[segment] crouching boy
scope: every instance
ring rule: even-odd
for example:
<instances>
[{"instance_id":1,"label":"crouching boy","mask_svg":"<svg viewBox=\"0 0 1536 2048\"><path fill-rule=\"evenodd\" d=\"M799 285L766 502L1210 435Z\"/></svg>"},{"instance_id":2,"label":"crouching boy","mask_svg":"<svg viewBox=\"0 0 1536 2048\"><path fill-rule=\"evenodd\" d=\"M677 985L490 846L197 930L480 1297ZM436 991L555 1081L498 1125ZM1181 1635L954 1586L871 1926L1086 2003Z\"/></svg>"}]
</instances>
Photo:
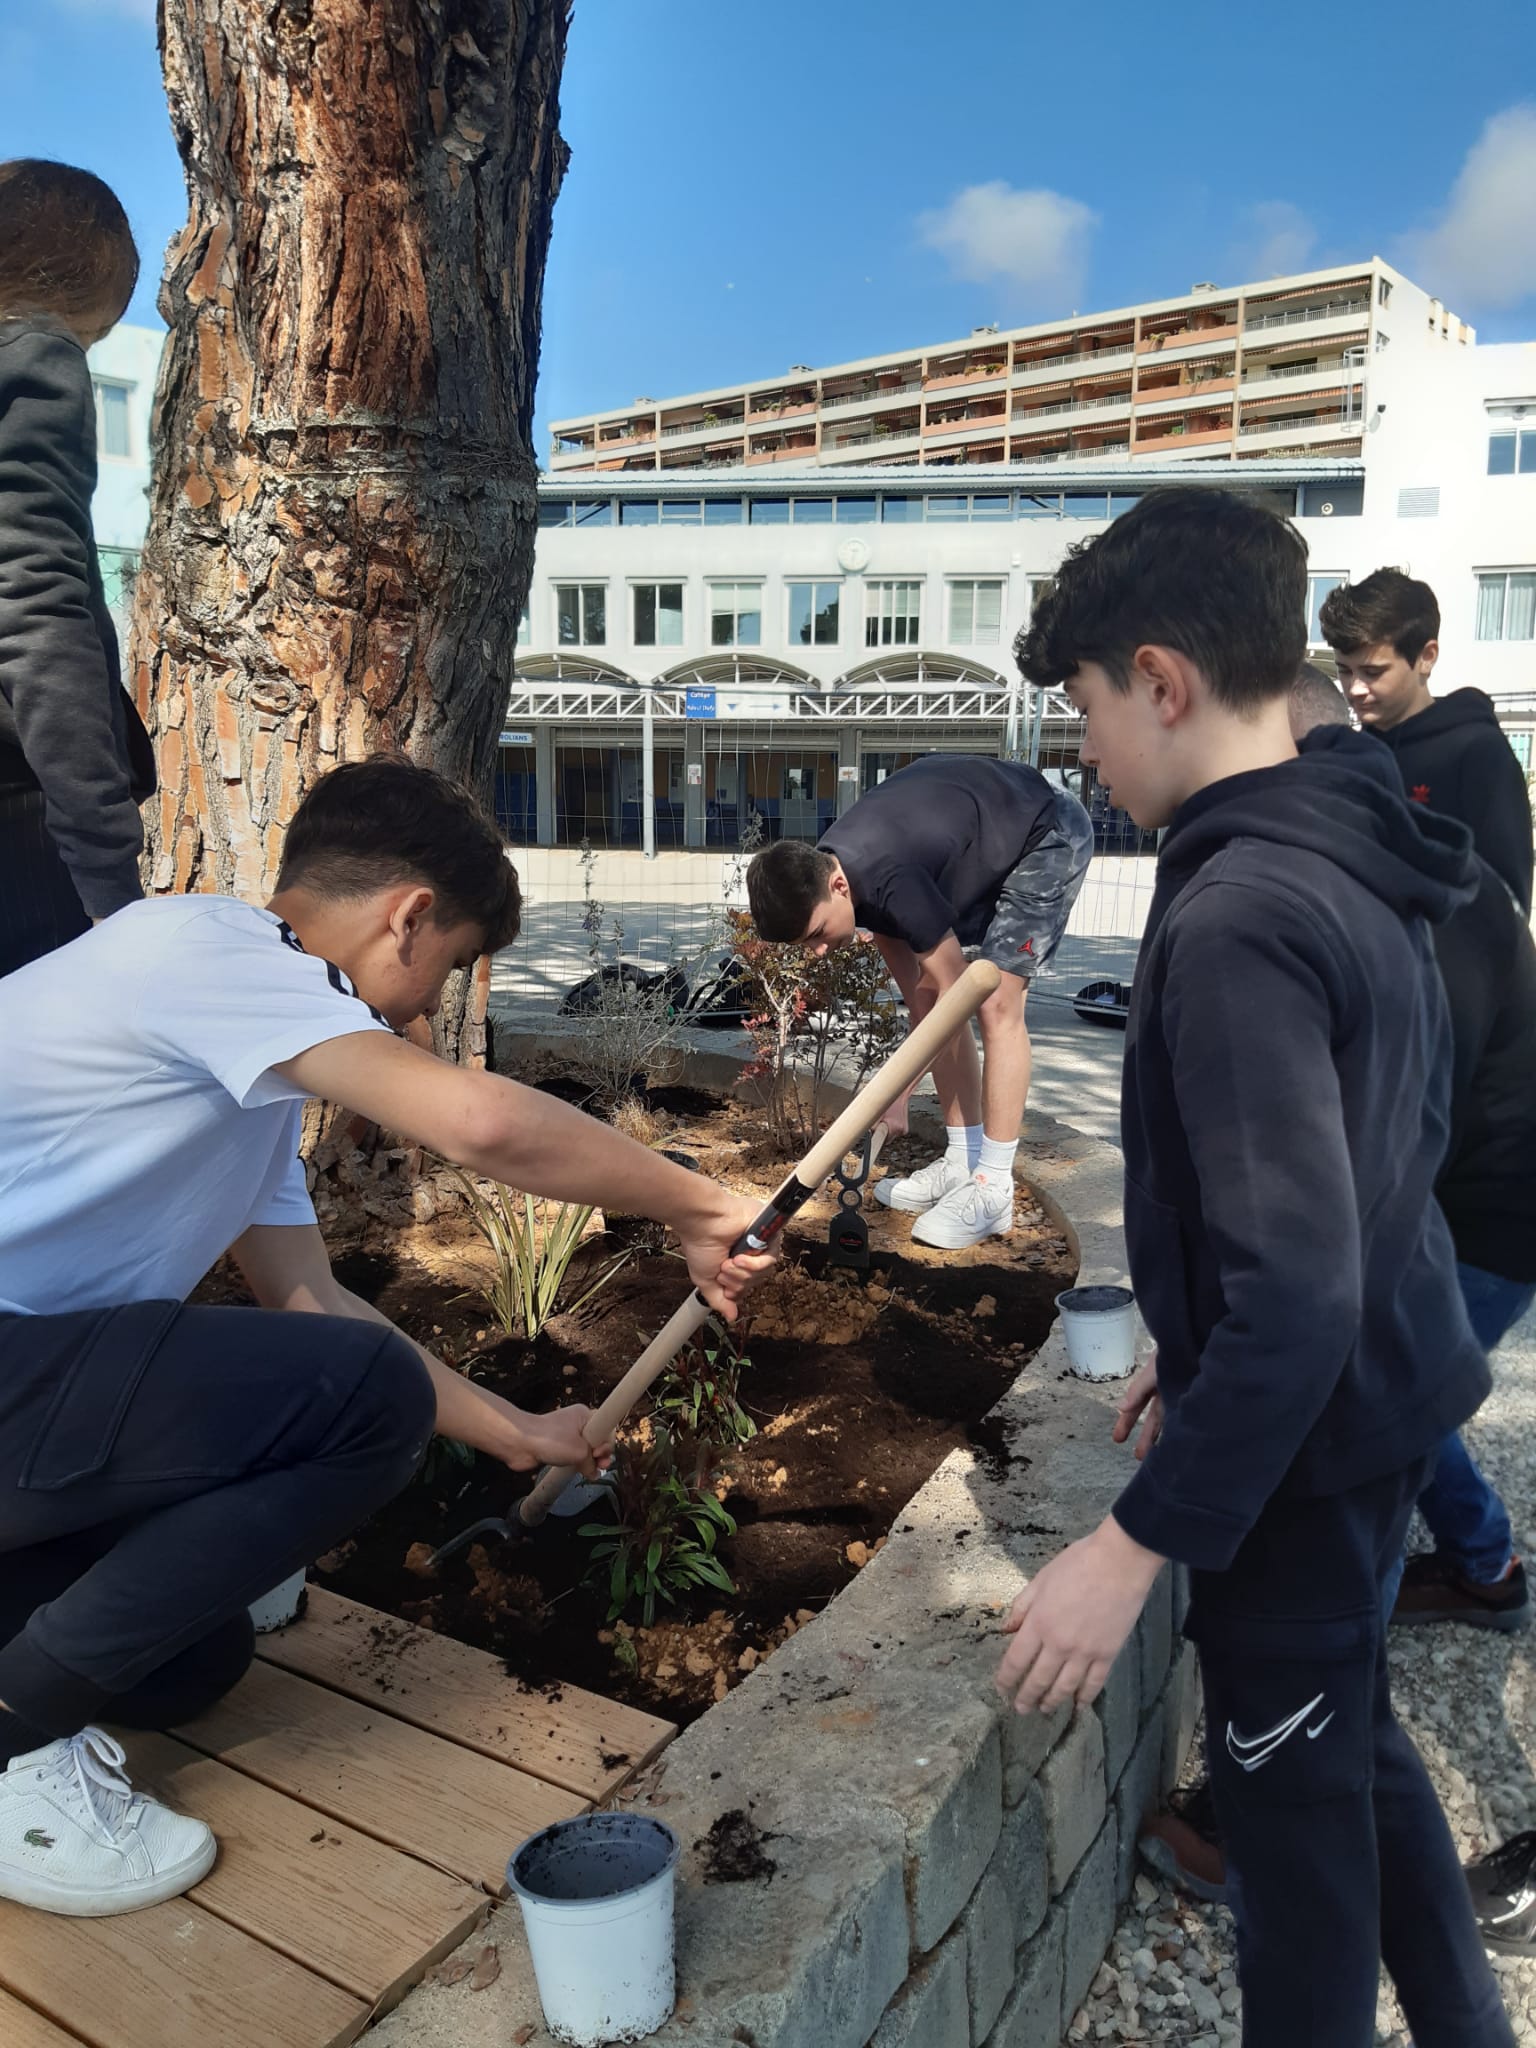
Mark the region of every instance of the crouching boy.
<instances>
[{"instance_id":1,"label":"crouching boy","mask_svg":"<svg viewBox=\"0 0 1536 2048\"><path fill-rule=\"evenodd\" d=\"M1466 829L1413 807L1356 759L1376 742L1353 734L1298 757L1288 726L1288 690L1303 655L1306 551L1291 527L1263 509L1215 489L1157 492L1068 559L1036 613L1022 661L1033 682L1063 685L1086 717L1082 754L1141 826L1167 828L1129 1016L1122 1097L1126 1235L1133 1282L1159 1355L1122 1405L1117 1437L1142 1420L1143 1463L1100 1528L1047 1565L1015 1603L999 1681L1024 1710L1095 1696L1166 1558L1191 1568L1188 1633L1200 1648L1211 1782L1234 1889L1246 2048L1366 2048L1374 2040L1379 1961L1386 1961L1418 2048L1507 2048L1514 2039L1482 1949L1449 1831L1420 1758L1392 1714L1384 1642L1382 1588L1440 1440L1484 1398L1488 1371L1461 1304L1450 1237L1432 1193L1447 1141L1451 1038L1428 926L1472 896Z\"/></svg>"},{"instance_id":2,"label":"crouching boy","mask_svg":"<svg viewBox=\"0 0 1536 2048\"><path fill-rule=\"evenodd\" d=\"M437 1008L445 977L517 935L518 880L498 834L459 788L399 758L378 758L339 768L315 786L291 823L276 893L266 909L206 894L141 902L0 983L0 1706L0 1898L68 1914L109 1915L175 1896L203 1876L216 1855L211 1831L133 1790L118 1746L93 1723L170 1727L204 1710L241 1676L253 1653L247 1603L331 1546L408 1482L435 1430L526 1472L546 1461L595 1471L582 1406L531 1415L449 1369L335 1281L296 1150L304 1099L325 1097L473 1170L541 1194L654 1217L675 1229L693 1279L723 1315L766 1261L729 1256L754 1207L537 1091L440 1061L396 1035ZM185 1305L185 1297L226 1249L244 1274L259 1310Z\"/></svg>"}]
</instances>

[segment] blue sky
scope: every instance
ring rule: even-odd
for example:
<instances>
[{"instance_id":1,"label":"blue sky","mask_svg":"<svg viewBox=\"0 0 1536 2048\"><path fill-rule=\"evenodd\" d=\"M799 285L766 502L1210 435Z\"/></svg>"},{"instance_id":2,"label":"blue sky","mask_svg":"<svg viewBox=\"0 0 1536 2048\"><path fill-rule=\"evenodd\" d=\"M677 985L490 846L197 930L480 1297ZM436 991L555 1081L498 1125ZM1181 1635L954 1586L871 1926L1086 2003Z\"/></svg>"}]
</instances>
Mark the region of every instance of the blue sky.
<instances>
[{"instance_id":1,"label":"blue sky","mask_svg":"<svg viewBox=\"0 0 1536 2048\"><path fill-rule=\"evenodd\" d=\"M1370 0L1352 10L1314 0L1255 10L1224 0L960 9L910 0L577 0L562 102L573 162L557 211L546 295L540 419L961 335L984 320L1010 324L1180 293L1198 278L1226 282L1381 253L1442 296L1490 341L1536 335L1536 51L1528 0L1465 0L1450 22L1440 0ZM131 317L152 321L160 254L182 217L183 188L159 84L150 0L0 0L0 154L47 154L87 164L120 190L139 234L147 273Z\"/></svg>"}]
</instances>

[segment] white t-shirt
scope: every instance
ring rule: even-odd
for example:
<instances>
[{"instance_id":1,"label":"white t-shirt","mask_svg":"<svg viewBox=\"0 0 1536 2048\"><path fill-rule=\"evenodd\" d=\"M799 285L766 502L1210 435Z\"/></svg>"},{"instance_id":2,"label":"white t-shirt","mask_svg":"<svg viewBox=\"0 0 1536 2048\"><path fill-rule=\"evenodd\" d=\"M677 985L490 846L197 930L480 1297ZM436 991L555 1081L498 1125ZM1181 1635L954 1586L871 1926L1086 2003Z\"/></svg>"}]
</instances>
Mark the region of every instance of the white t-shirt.
<instances>
[{"instance_id":1,"label":"white t-shirt","mask_svg":"<svg viewBox=\"0 0 1536 2048\"><path fill-rule=\"evenodd\" d=\"M0 980L0 1311L47 1313L140 1300L183 1298L244 1230L255 1224L303 1224L315 1220L297 1153L303 1092L270 1070L315 1045L346 1034L389 1029L335 966L309 954L275 914L230 899L201 895L136 902L68 946Z\"/></svg>"}]
</instances>

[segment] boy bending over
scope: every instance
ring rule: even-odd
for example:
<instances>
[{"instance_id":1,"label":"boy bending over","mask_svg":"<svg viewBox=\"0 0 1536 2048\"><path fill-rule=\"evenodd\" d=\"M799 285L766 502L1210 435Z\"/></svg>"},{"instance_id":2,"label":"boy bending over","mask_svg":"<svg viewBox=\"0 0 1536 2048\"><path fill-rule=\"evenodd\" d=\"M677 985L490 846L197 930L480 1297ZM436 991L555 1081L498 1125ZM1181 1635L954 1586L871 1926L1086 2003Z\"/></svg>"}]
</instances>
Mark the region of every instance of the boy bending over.
<instances>
[{"instance_id":1,"label":"boy bending over","mask_svg":"<svg viewBox=\"0 0 1536 2048\"><path fill-rule=\"evenodd\" d=\"M1470 900L1475 885L1465 828L1409 804L1367 764L1377 742L1342 731L1298 756L1288 725L1288 692L1304 653L1305 548L1291 527L1258 506L1214 489L1157 492L1068 559L1038 608L1021 661L1034 682L1063 685L1086 717L1082 754L1140 826L1168 828L1134 985L1124 1064L1125 1221L1131 1276L1159 1357L1131 1386L1114 1433L1123 1440L1143 1413L1141 1466L1100 1528L1047 1565L1015 1602L999 1682L1023 1710L1094 1698L1166 1558L1191 1567L1188 1634L1200 1647L1212 1789L1233 1883L1246 2048L1370 2048L1381 1959L1395 1981L1417 2048L1508 2048L1514 2038L1481 1944L1449 1831L1420 1758L1391 1711L1382 1594L1439 1444L1485 1397L1488 1369L1465 1316L1449 1233L1432 1193L1447 1143L1452 1046L1428 925Z\"/></svg>"},{"instance_id":2,"label":"boy bending over","mask_svg":"<svg viewBox=\"0 0 1536 2048\"><path fill-rule=\"evenodd\" d=\"M0 1897L67 1914L110 1915L178 1895L206 1873L216 1854L211 1831L133 1790L98 1719L160 1729L201 1713L240 1677L254 1653L247 1604L339 1540L410 1481L434 1430L526 1471L546 1462L596 1470L580 1405L533 1416L449 1369L334 1280L296 1151L304 1099L328 1098L475 1171L551 1197L652 1216L676 1230L693 1279L724 1315L766 1260L729 1258L754 1207L541 1093L440 1061L395 1035L436 1010L446 976L517 935L519 883L499 836L460 788L400 758L378 758L336 769L313 789L290 825L276 894L266 909L205 894L140 902L0 983L0 1634ZM229 1249L260 1309L183 1305L185 1296Z\"/></svg>"}]
</instances>

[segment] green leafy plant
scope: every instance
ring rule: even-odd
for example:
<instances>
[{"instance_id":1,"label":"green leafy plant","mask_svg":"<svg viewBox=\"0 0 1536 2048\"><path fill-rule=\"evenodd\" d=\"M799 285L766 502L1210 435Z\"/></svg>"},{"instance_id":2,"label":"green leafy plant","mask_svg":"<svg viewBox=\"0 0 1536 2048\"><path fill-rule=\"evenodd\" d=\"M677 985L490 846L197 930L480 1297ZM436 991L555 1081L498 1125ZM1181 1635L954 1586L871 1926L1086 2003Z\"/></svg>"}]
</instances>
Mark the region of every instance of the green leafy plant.
<instances>
[{"instance_id":1,"label":"green leafy plant","mask_svg":"<svg viewBox=\"0 0 1536 2048\"><path fill-rule=\"evenodd\" d=\"M562 1292L593 1213L592 1206L541 1200L494 1182L483 1186L460 1171L455 1176L464 1189L475 1221L495 1257L495 1270L489 1285L478 1291L504 1334L536 1337L559 1306L575 1314L607 1284L631 1256L628 1250L620 1253L573 1301L560 1302Z\"/></svg>"},{"instance_id":2,"label":"green leafy plant","mask_svg":"<svg viewBox=\"0 0 1536 2048\"><path fill-rule=\"evenodd\" d=\"M589 1580L606 1585L609 1601L608 1620L617 1620L631 1604L639 1603L643 1627L653 1624L659 1600L673 1605L684 1595L706 1586L730 1594L736 1588L715 1550L718 1538L735 1534L736 1522L712 1492L690 1485L676 1469L676 1444L666 1428L658 1428L644 1449L621 1443L614 1466L619 1522L582 1524L579 1534L593 1543Z\"/></svg>"},{"instance_id":3,"label":"green leafy plant","mask_svg":"<svg viewBox=\"0 0 1536 2048\"><path fill-rule=\"evenodd\" d=\"M459 1440L435 1435L429 1441L417 1474L419 1482L427 1486L437 1485L453 1476L456 1468L461 1471L474 1465L475 1453L472 1447Z\"/></svg>"},{"instance_id":4,"label":"green leafy plant","mask_svg":"<svg viewBox=\"0 0 1536 2048\"><path fill-rule=\"evenodd\" d=\"M720 1332L715 1342L695 1340L684 1349L659 1381L654 1400L653 1421L665 1425L675 1437L699 1446L729 1451L753 1439L758 1427L739 1402L739 1385L742 1372L750 1367L750 1357L737 1350L727 1334Z\"/></svg>"}]
</instances>

